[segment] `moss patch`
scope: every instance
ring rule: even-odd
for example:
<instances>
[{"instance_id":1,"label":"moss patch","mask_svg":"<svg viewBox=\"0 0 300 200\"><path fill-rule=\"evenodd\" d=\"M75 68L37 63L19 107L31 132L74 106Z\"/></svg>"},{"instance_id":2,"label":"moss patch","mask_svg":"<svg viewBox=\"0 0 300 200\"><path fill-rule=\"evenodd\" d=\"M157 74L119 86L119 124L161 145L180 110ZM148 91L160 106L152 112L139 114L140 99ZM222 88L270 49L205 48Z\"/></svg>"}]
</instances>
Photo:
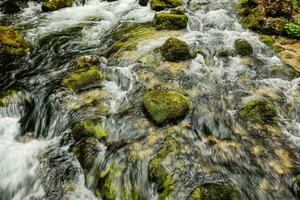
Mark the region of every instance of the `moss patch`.
<instances>
[{"instance_id":1,"label":"moss patch","mask_svg":"<svg viewBox=\"0 0 300 200\"><path fill-rule=\"evenodd\" d=\"M243 103L243 104L240 109L239 114L242 118L250 121L257 122L264 122L273 120L277 115L277 113L274 105L270 102L262 98L259 98L255 99L251 99Z\"/></svg>"},{"instance_id":2,"label":"moss patch","mask_svg":"<svg viewBox=\"0 0 300 200\"><path fill-rule=\"evenodd\" d=\"M174 8L182 5L182 0L152 0L151 3L151 9L156 10L154 11L159 11L163 10L167 8Z\"/></svg>"},{"instance_id":3,"label":"moss patch","mask_svg":"<svg viewBox=\"0 0 300 200\"><path fill-rule=\"evenodd\" d=\"M99 140L100 139L107 136L108 135L108 131L107 130L101 122L96 120L84 120L82 121L81 121L74 126L72 132L74 139L78 141L79 140L85 137L93 137Z\"/></svg>"},{"instance_id":4,"label":"moss patch","mask_svg":"<svg viewBox=\"0 0 300 200\"><path fill-rule=\"evenodd\" d=\"M180 40L175 37L171 37L166 41L160 49L162 54L166 60L171 61L177 61L186 60L190 58L191 57L190 53L190 49L188 45L183 41Z\"/></svg>"},{"instance_id":5,"label":"moss patch","mask_svg":"<svg viewBox=\"0 0 300 200\"><path fill-rule=\"evenodd\" d=\"M0 93L0 107L3 107L8 105L10 101L18 96L17 91L13 90L7 90L9 91L4 91Z\"/></svg>"},{"instance_id":6,"label":"moss patch","mask_svg":"<svg viewBox=\"0 0 300 200\"><path fill-rule=\"evenodd\" d=\"M30 50L30 47L28 43L23 37L21 34L6 26L0 26L0 53L1 55L5 55L20 56L28 54Z\"/></svg>"},{"instance_id":7,"label":"moss patch","mask_svg":"<svg viewBox=\"0 0 300 200\"><path fill-rule=\"evenodd\" d=\"M44 0L42 4L42 10L46 12L48 11L52 11L59 10L59 9L72 6L73 2L73 0Z\"/></svg>"},{"instance_id":8,"label":"moss patch","mask_svg":"<svg viewBox=\"0 0 300 200\"><path fill-rule=\"evenodd\" d=\"M246 40L242 39L237 39L235 42L234 47L235 45L235 49L238 54L243 56L250 55L253 53L253 48L251 44Z\"/></svg>"},{"instance_id":9,"label":"moss patch","mask_svg":"<svg viewBox=\"0 0 300 200\"><path fill-rule=\"evenodd\" d=\"M96 66L92 66L82 69L81 69L71 72L64 77L61 84L62 86L66 87L71 90L74 91L78 90L88 85L98 83L104 78L103 76Z\"/></svg>"},{"instance_id":10,"label":"moss patch","mask_svg":"<svg viewBox=\"0 0 300 200\"><path fill-rule=\"evenodd\" d=\"M239 200L238 195L234 188L231 186L229 185L210 184L201 186L195 188L186 199L187 200Z\"/></svg>"},{"instance_id":11,"label":"moss patch","mask_svg":"<svg viewBox=\"0 0 300 200\"><path fill-rule=\"evenodd\" d=\"M156 13L154 17L154 22L157 29L185 29L187 26L188 21L188 17L184 14L168 13L163 12L161 13Z\"/></svg>"},{"instance_id":12,"label":"moss patch","mask_svg":"<svg viewBox=\"0 0 300 200\"><path fill-rule=\"evenodd\" d=\"M148 114L155 124L160 125L161 125L181 119L185 117L190 108L190 104L188 98L180 93L176 92L177 91L165 90L154 90L148 92L144 94L143 99L143 104Z\"/></svg>"}]
</instances>

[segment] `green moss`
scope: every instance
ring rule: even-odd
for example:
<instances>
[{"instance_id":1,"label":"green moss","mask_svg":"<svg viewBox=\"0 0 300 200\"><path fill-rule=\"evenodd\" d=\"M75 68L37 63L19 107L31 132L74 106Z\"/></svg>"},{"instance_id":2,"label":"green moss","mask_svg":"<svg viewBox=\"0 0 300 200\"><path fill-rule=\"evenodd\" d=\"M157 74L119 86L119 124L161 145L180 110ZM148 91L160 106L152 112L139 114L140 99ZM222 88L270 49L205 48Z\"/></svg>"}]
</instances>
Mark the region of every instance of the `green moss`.
<instances>
[{"instance_id":1,"label":"green moss","mask_svg":"<svg viewBox=\"0 0 300 200\"><path fill-rule=\"evenodd\" d=\"M171 37L160 47L161 53L166 60L171 61L177 61L186 60L190 58L191 57L190 53L190 49L188 45L183 41L180 40L175 37Z\"/></svg>"},{"instance_id":2,"label":"green moss","mask_svg":"<svg viewBox=\"0 0 300 200\"><path fill-rule=\"evenodd\" d=\"M52 11L59 10L59 9L72 6L73 2L73 0L44 0L42 4L42 10L45 11Z\"/></svg>"},{"instance_id":3,"label":"green moss","mask_svg":"<svg viewBox=\"0 0 300 200\"><path fill-rule=\"evenodd\" d=\"M30 50L30 47L28 43L23 37L21 34L16 31L15 31L9 27L5 26L0 26L0 54L3 55L22 56L28 54Z\"/></svg>"},{"instance_id":4,"label":"green moss","mask_svg":"<svg viewBox=\"0 0 300 200\"><path fill-rule=\"evenodd\" d=\"M187 26L188 21L188 17L186 15L182 14L164 13L156 13L154 17L154 22L157 29L185 29Z\"/></svg>"},{"instance_id":5,"label":"green moss","mask_svg":"<svg viewBox=\"0 0 300 200\"><path fill-rule=\"evenodd\" d=\"M238 200L239 198L238 194L237 193L233 187L229 185L211 184L206 184L208 185L199 186L194 189L186 199L187 200Z\"/></svg>"},{"instance_id":6,"label":"green moss","mask_svg":"<svg viewBox=\"0 0 300 200\"><path fill-rule=\"evenodd\" d=\"M165 90L154 90L148 92L144 94L143 99L143 104L146 110L150 117L154 122L154 123L158 125L162 125L168 123L168 122L172 122L185 117L190 108L190 104L188 98L180 93L176 92L177 91Z\"/></svg>"},{"instance_id":7,"label":"green moss","mask_svg":"<svg viewBox=\"0 0 300 200\"><path fill-rule=\"evenodd\" d=\"M234 47L235 45L235 49L238 54L243 56L250 55L253 53L253 48L250 43L246 40L242 39L237 39L235 42Z\"/></svg>"},{"instance_id":8,"label":"green moss","mask_svg":"<svg viewBox=\"0 0 300 200\"><path fill-rule=\"evenodd\" d=\"M297 175L295 178L297 184L300 185L300 175Z\"/></svg>"},{"instance_id":9,"label":"green moss","mask_svg":"<svg viewBox=\"0 0 300 200\"><path fill-rule=\"evenodd\" d=\"M296 21L287 23L285 26L285 29L288 35L294 38L300 38L300 20L298 20Z\"/></svg>"},{"instance_id":10,"label":"green moss","mask_svg":"<svg viewBox=\"0 0 300 200\"><path fill-rule=\"evenodd\" d=\"M240 109L239 114L242 118L250 121L257 122L263 122L273 120L277 115L276 109L272 103L264 99L260 98L258 99L251 99L243 103L243 104Z\"/></svg>"},{"instance_id":11,"label":"green moss","mask_svg":"<svg viewBox=\"0 0 300 200\"><path fill-rule=\"evenodd\" d=\"M156 183L158 187L158 191L159 195L158 199L161 200L167 199L172 192L176 191L176 187L174 185L174 180L169 172L167 172L167 171L163 165L163 161L165 160L167 156L171 155L175 155L179 153L180 152L180 148L178 143L171 137L166 137L163 144L155 156L150 162L149 169L149 176L152 181Z\"/></svg>"},{"instance_id":12,"label":"green moss","mask_svg":"<svg viewBox=\"0 0 300 200\"><path fill-rule=\"evenodd\" d=\"M16 98L18 94L17 95L17 91L13 90L6 90L8 91L4 91L0 93L0 107L2 107L7 106L12 99Z\"/></svg>"},{"instance_id":13,"label":"green moss","mask_svg":"<svg viewBox=\"0 0 300 200\"><path fill-rule=\"evenodd\" d=\"M283 78L292 79L299 78L300 76L300 72L296 71L295 69L289 66L285 65L275 65L271 67L271 75L277 78L280 78L285 79Z\"/></svg>"},{"instance_id":14,"label":"green moss","mask_svg":"<svg viewBox=\"0 0 300 200\"><path fill-rule=\"evenodd\" d=\"M61 84L69 89L73 91L75 91L84 87L90 84L94 84L101 81L104 77L103 76L96 66L92 66L82 69L81 69L71 72L64 77Z\"/></svg>"},{"instance_id":15,"label":"green moss","mask_svg":"<svg viewBox=\"0 0 300 200\"><path fill-rule=\"evenodd\" d=\"M151 9L156 10L154 11L159 11L163 10L167 8L174 8L182 5L182 0L152 0L151 3Z\"/></svg>"},{"instance_id":16,"label":"green moss","mask_svg":"<svg viewBox=\"0 0 300 200\"><path fill-rule=\"evenodd\" d=\"M78 141L79 140L85 137L93 137L99 140L100 139L107 136L108 135L108 131L107 130L102 123L96 120L85 120L76 124L73 128L72 132L74 139Z\"/></svg>"}]
</instances>

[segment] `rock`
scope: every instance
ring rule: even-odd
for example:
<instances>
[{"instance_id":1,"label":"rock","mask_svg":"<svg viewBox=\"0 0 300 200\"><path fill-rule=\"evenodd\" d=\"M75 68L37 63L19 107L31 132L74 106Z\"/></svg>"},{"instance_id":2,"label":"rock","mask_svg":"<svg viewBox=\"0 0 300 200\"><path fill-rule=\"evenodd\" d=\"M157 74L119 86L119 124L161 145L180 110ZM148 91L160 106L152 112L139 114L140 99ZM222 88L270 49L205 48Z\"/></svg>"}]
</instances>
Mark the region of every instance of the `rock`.
<instances>
[{"instance_id":1,"label":"rock","mask_svg":"<svg viewBox=\"0 0 300 200\"><path fill-rule=\"evenodd\" d=\"M265 11L263 7L261 6L259 6L255 8L250 10L249 9L247 13L242 14L243 16L243 17L240 22L246 28L255 30L259 30L260 28L260 23L259 23L261 19L265 18Z\"/></svg>"},{"instance_id":2,"label":"rock","mask_svg":"<svg viewBox=\"0 0 300 200\"><path fill-rule=\"evenodd\" d=\"M159 11L163 10L167 8L174 8L182 5L182 0L152 0L151 3L151 9L156 10L154 11Z\"/></svg>"},{"instance_id":3,"label":"rock","mask_svg":"<svg viewBox=\"0 0 300 200\"><path fill-rule=\"evenodd\" d=\"M236 200L240 199L238 194L234 187L230 185L216 184L207 184L205 185L196 187L188 196L186 199L187 200L200 200L198 199L205 200Z\"/></svg>"},{"instance_id":4,"label":"rock","mask_svg":"<svg viewBox=\"0 0 300 200\"><path fill-rule=\"evenodd\" d=\"M264 18L260 20L261 27L260 30L261 31L266 34L279 35L284 35L285 33L285 25L286 25L288 21L286 19L282 18L274 18L268 17L270 18Z\"/></svg>"},{"instance_id":5,"label":"rock","mask_svg":"<svg viewBox=\"0 0 300 200\"><path fill-rule=\"evenodd\" d=\"M292 15L294 10L293 5L293 3L289 0L269 0L264 3L264 4L266 12L266 15L272 17L283 17L290 18Z\"/></svg>"},{"instance_id":6,"label":"rock","mask_svg":"<svg viewBox=\"0 0 300 200\"><path fill-rule=\"evenodd\" d=\"M173 155L178 153L180 148L178 144L175 140L171 138L166 138L162 146L154 158L150 161L149 170L149 177L151 181L156 183L158 187L159 195L158 199L160 200L162 199L166 199L171 193L175 191L175 187L173 185L174 181L171 175L162 164L163 162L169 154L173 154Z\"/></svg>"},{"instance_id":7,"label":"rock","mask_svg":"<svg viewBox=\"0 0 300 200\"><path fill-rule=\"evenodd\" d=\"M89 85L95 85L100 84L101 80L103 80L103 76L96 66L92 66L76 70L69 73L64 77L61 83L62 87L66 87L72 91L77 91Z\"/></svg>"},{"instance_id":8,"label":"rock","mask_svg":"<svg viewBox=\"0 0 300 200\"><path fill-rule=\"evenodd\" d=\"M139 0L139 4L142 6L147 6L147 5L149 1L150 0Z\"/></svg>"},{"instance_id":9,"label":"rock","mask_svg":"<svg viewBox=\"0 0 300 200\"><path fill-rule=\"evenodd\" d=\"M272 103L267 100L263 98L253 98L255 99L250 99L244 102L241 107L239 113L240 117L246 120L248 120L254 122L265 122L273 120L277 115L277 112L275 107Z\"/></svg>"},{"instance_id":10,"label":"rock","mask_svg":"<svg viewBox=\"0 0 300 200\"><path fill-rule=\"evenodd\" d=\"M271 66L270 71L271 69L271 75L277 78L280 78L284 80L292 80L300 77L300 72L295 70L295 69L289 66L285 65L273 65L275 66Z\"/></svg>"},{"instance_id":11,"label":"rock","mask_svg":"<svg viewBox=\"0 0 300 200\"><path fill-rule=\"evenodd\" d=\"M174 30L181 29L185 29L187 26L188 21L188 17L184 14L167 13L163 12L161 13L156 13L154 17L154 23L157 29L176 29Z\"/></svg>"},{"instance_id":12,"label":"rock","mask_svg":"<svg viewBox=\"0 0 300 200\"><path fill-rule=\"evenodd\" d=\"M190 49L190 48L185 42L180 40L175 37L170 37L160 48L160 50L163 57L168 61L179 61L186 60L191 58Z\"/></svg>"},{"instance_id":13,"label":"rock","mask_svg":"<svg viewBox=\"0 0 300 200\"><path fill-rule=\"evenodd\" d=\"M235 45L235 49L237 53L238 54L242 56L244 56L251 55L253 52L253 48L249 42L247 40L243 39L237 39L235 42L234 47Z\"/></svg>"},{"instance_id":14,"label":"rock","mask_svg":"<svg viewBox=\"0 0 300 200\"><path fill-rule=\"evenodd\" d=\"M74 60L73 63L74 68L79 69L91 66L95 66L99 64L99 60L97 56L95 55L86 55L82 56Z\"/></svg>"},{"instance_id":15,"label":"rock","mask_svg":"<svg viewBox=\"0 0 300 200\"><path fill-rule=\"evenodd\" d=\"M107 130L101 122L96 120L83 120L76 124L75 125L72 130L72 134L75 141L79 141L81 139L85 137L93 137L97 139L98 140L108 135L108 131Z\"/></svg>"},{"instance_id":16,"label":"rock","mask_svg":"<svg viewBox=\"0 0 300 200\"><path fill-rule=\"evenodd\" d=\"M17 13L21 11L21 8L19 4L17 3L19 2L9 0L8 1L4 1L4 2L0 4L0 10L5 14L13 14Z\"/></svg>"},{"instance_id":17,"label":"rock","mask_svg":"<svg viewBox=\"0 0 300 200\"><path fill-rule=\"evenodd\" d=\"M67 7L71 7L73 3L73 0L44 0L42 4L42 9L44 12L53 11L59 10L59 9Z\"/></svg>"},{"instance_id":18,"label":"rock","mask_svg":"<svg viewBox=\"0 0 300 200\"><path fill-rule=\"evenodd\" d=\"M218 55L216 56L223 57L235 56L235 53L233 49L229 48L225 48L227 47L220 49L219 49L216 54Z\"/></svg>"},{"instance_id":19,"label":"rock","mask_svg":"<svg viewBox=\"0 0 300 200\"><path fill-rule=\"evenodd\" d=\"M188 98L182 94L178 92L170 90L151 90L153 91L146 92L143 97L143 104L145 108L147 113L154 123L158 125L163 125L169 122L173 122L180 119L184 118L187 114L190 108L190 104Z\"/></svg>"},{"instance_id":20,"label":"rock","mask_svg":"<svg viewBox=\"0 0 300 200\"><path fill-rule=\"evenodd\" d=\"M0 55L5 56L23 56L29 53L30 49L30 45L29 44L19 32L15 31L11 28L6 26L0 26Z\"/></svg>"}]
</instances>

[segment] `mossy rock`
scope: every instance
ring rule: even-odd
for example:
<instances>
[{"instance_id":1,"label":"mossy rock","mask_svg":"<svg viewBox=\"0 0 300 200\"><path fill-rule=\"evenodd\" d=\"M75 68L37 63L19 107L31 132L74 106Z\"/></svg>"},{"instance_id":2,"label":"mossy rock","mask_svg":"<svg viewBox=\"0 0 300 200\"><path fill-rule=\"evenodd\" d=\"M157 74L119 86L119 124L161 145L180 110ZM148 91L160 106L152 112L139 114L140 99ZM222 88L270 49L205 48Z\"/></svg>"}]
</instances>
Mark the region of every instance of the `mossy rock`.
<instances>
[{"instance_id":1,"label":"mossy rock","mask_svg":"<svg viewBox=\"0 0 300 200\"><path fill-rule=\"evenodd\" d=\"M180 40L175 37L172 37L168 39L160 48L162 56L168 61L180 61L189 59L191 56L190 52L190 48L186 43L186 42Z\"/></svg>"},{"instance_id":2,"label":"mossy rock","mask_svg":"<svg viewBox=\"0 0 300 200\"><path fill-rule=\"evenodd\" d=\"M156 13L154 17L154 22L157 29L172 29L176 30L181 29L185 29L187 26L188 21L188 17L184 14L180 14L161 12L163 13Z\"/></svg>"},{"instance_id":3,"label":"mossy rock","mask_svg":"<svg viewBox=\"0 0 300 200\"><path fill-rule=\"evenodd\" d=\"M86 137L88 138L84 138L78 141L73 145L71 147L73 153L78 160L84 170L89 171L93 166L97 157L99 150L98 148L99 142L96 138L92 137Z\"/></svg>"},{"instance_id":4,"label":"mossy rock","mask_svg":"<svg viewBox=\"0 0 300 200\"><path fill-rule=\"evenodd\" d=\"M108 131L104 126L104 124L97 120L83 120L76 124L75 125L72 130L72 134L74 139L77 141L85 137L93 137L99 140L100 139L105 137L108 135Z\"/></svg>"},{"instance_id":5,"label":"mossy rock","mask_svg":"<svg viewBox=\"0 0 300 200\"><path fill-rule=\"evenodd\" d=\"M156 10L154 11L159 11L163 10L167 8L173 8L183 5L182 0L152 0L151 3L151 9Z\"/></svg>"},{"instance_id":6,"label":"mossy rock","mask_svg":"<svg viewBox=\"0 0 300 200\"><path fill-rule=\"evenodd\" d=\"M300 77L300 72L297 71L293 68L287 65L275 65L273 66L272 66L270 70L271 70L271 75L277 78L285 79L286 80L290 80L295 79Z\"/></svg>"},{"instance_id":7,"label":"mossy rock","mask_svg":"<svg viewBox=\"0 0 300 200\"><path fill-rule=\"evenodd\" d=\"M16 31L9 27L5 26L0 26L0 55L5 56L23 56L29 53L30 49L30 45L29 44L20 33Z\"/></svg>"},{"instance_id":8,"label":"mossy rock","mask_svg":"<svg viewBox=\"0 0 300 200\"><path fill-rule=\"evenodd\" d=\"M147 5L149 1L150 0L139 0L139 5L143 6L147 6Z\"/></svg>"},{"instance_id":9,"label":"mossy rock","mask_svg":"<svg viewBox=\"0 0 300 200\"><path fill-rule=\"evenodd\" d=\"M284 48L283 48L279 45L277 44L277 40L278 40L277 36L265 35L261 35L260 40L261 38L262 43L263 42L269 47L273 50L274 50L275 53L278 53L284 50Z\"/></svg>"},{"instance_id":10,"label":"mossy rock","mask_svg":"<svg viewBox=\"0 0 300 200\"><path fill-rule=\"evenodd\" d=\"M259 30L260 28L260 22L265 16L265 9L261 6L259 6L255 8L250 10L249 9L245 10L248 12L241 14L243 16L240 22L246 28L255 30ZM244 9L243 11L245 11Z\"/></svg>"},{"instance_id":11,"label":"mossy rock","mask_svg":"<svg viewBox=\"0 0 300 200\"><path fill-rule=\"evenodd\" d=\"M234 44L236 52L240 55L243 56L251 55L253 52L253 48L252 46L247 40L243 39L237 39Z\"/></svg>"},{"instance_id":12,"label":"mossy rock","mask_svg":"<svg viewBox=\"0 0 300 200\"><path fill-rule=\"evenodd\" d=\"M158 199L161 200L167 199L171 193L175 191L176 189L173 184L174 180L171 175L165 168L162 163L165 158L170 154L177 154L180 150L179 146L174 139L170 138L166 138L162 146L159 150L155 157L150 161L149 170L149 177L152 181L156 183L158 187L158 192L159 194Z\"/></svg>"},{"instance_id":13,"label":"mossy rock","mask_svg":"<svg viewBox=\"0 0 300 200\"><path fill-rule=\"evenodd\" d=\"M81 56L73 61L73 65L75 69L81 69L92 66L95 66L99 64L99 60L97 56L95 55L83 55L85 56Z\"/></svg>"},{"instance_id":14,"label":"mossy rock","mask_svg":"<svg viewBox=\"0 0 300 200\"><path fill-rule=\"evenodd\" d=\"M42 9L44 12L53 11L59 10L59 9L72 6L73 2L73 0L44 0L42 4Z\"/></svg>"},{"instance_id":15,"label":"mossy rock","mask_svg":"<svg viewBox=\"0 0 300 200\"><path fill-rule=\"evenodd\" d=\"M212 184L206 184L208 185L199 186L194 189L188 196L186 199L187 200L236 200L240 199L238 194L234 188L235 187L229 186L231 185Z\"/></svg>"},{"instance_id":16,"label":"mossy rock","mask_svg":"<svg viewBox=\"0 0 300 200\"><path fill-rule=\"evenodd\" d=\"M18 95L19 96L17 92L18 91L12 90L6 90L8 91L4 91L0 92L0 107L4 107L6 106L15 99L18 99Z\"/></svg>"},{"instance_id":17,"label":"mossy rock","mask_svg":"<svg viewBox=\"0 0 300 200\"><path fill-rule=\"evenodd\" d=\"M272 103L265 99L261 98L257 98L253 99L250 99L244 102L241 107L239 113L239 114L243 119L254 122L265 122L273 120L277 115L277 112L275 107Z\"/></svg>"},{"instance_id":18,"label":"mossy rock","mask_svg":"<svg viewBox=\"0 0 300 200\"><path fill-rule=\"evenodd\" d=\"M219 57L226 57L235 56L235 51L231 48L227 48L226 47L219 49L216 53L216 55Z\"/></svg>"},{"instance_id":19,"label":"mossy rock","mask_svg":"<svg viewBox=\"0 0 300 200\"><path fill-rule=\"evenodd\" d=\"M190 103L187 97L180 93L175 91L167 90L151 90L153 91L146 92L143 97L143 104L145 108L147 113L154 123L158 125L163 125L169 122L173 122L180 119L184 118L188 112L190 108Z\"/></svg>"},{"instance_id":20,"label":"mossy rock","mask_svg":"<svg viewBox=\"0 0 300 200\"><path fill-rule=\"evenodd\" d=\"M90 66L92 67L88 67L81 69L76 70L69 73L63 78L61 85L64 87L66 87L72 91L76 91L81 89L88 85L100 83L102 81L104 77L102 73L100 72L96 66Z\"/></svg>"}]
</instances>

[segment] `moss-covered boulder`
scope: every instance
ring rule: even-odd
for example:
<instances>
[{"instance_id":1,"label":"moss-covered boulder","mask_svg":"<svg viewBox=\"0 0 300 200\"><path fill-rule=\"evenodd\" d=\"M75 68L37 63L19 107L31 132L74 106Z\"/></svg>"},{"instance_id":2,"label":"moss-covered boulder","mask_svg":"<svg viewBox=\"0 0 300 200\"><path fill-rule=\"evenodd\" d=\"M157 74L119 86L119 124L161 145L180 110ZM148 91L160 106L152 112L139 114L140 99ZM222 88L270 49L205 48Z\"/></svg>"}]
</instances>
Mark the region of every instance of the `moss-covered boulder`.
<instances>
[{"instance_id":1,"label":"moss-covered boulder","mask_svg":"<svg viewBox=\"0 0 300 200\"><path fill-rule=\"evenodd\" d=\"M219 57L226 57L235 56L235 51L231 48L226 47L222 48L218 50L217 49L216 55Z\"/></svg>"},{"instance_id":2,"label":"moss-covered boulder","mask_svg":"<svg viewBox=\"0 0 300 200\"><path fill-rule=\"evenodd\" d=\"M103 123L100 122L102 121L96 120L84 120L79 122L73 127L72 132L73 138L77 141L85 137L93 137L99 140L100 139L106 137L108 134L108 132Z\"/></svg>"},{"instance_id":3,"label":"moss-covered boulder","mask_svg":"<svg viewBox=\"0 0 300 200\"><path fill-rule=\"evenodd\" d=\"M66 87L72 91L77 91L89 85L96 85L100 84L101 80L103 79L103 75L98 69L96 66L92 66L88 67L84 67L86 68L76 70L68 73L63 79L61 83L62 87Z\"/></svg>"},{"instance_id":4,"label":"moss-covered boulder","mask_svg":"<svg viewBox=\"0 0 300 200\"><path fill-rule=\"evenodd\" d=\"M241 107L239 113L240 117L246 120L254 122L264 122L271 121L277 116L277 112L275 107L272 103L267 100L263 98L253 98L255 99L250 99L244 102Z\"/></svg>"},{"instance_id":5,"label":"moss-covered boulder","mask_svg":"<svg viewBox=\"0 0 300 200\"><path fill-rule=\"evenodd\" d=\"M187 97L180 93L175 91L169 90L151 90L153 91L146 92L143 97L143 104L147 114L152 119L155 124L159 125L163 125L169 122L173 122L180 119L184 118L188 112L190 108L190 103Z\"/></svg>"},{"instance_id":6,"label":"moss-covered boulder","mask_svg":"<svg viewBox=\"0 0 300 200\"><path fill-rule=\"evenodd\" d=\"M286 25L288 21L284 18L274 18L268 17L270 18L264 18L260 20L261 27L260 31L266 34L279 35L284 35L286 33L285 28Z\"/></svg>"},{"instance_id":7,"label":"moss-covered boulder","mask_svg":"<svg viewBox=\"0 0 300 200\"><path fill-rule=\"evenodd\" d=\"M3 56L23 56L29 53L30 49L30 45L29 44L20 33L16 31L9 27L5 26L0 26L0 55Z\"/></svg>"},{"instance_id":8,"label":"moss-covered boulder","mask_svg":"<svg viewBox=\"0 0 300 200\"><path fill-rule=\"evenodd\" d=\"M188 196L186 199L187 200L236 200L240 199L238 194L234 188L235 187L229 186L231 185L213 184L206 184L208 185L199 186L194 189Z\"/></svg>"},{"instance_id":9,"label":"moss-covered boulder","mask_svg":"<svg viewBox=\"0 0 300 200\"><path fill-rule=\"evenodd\" d=\"M180 61L189 59L191 56L190 52L190 48L186 43L186 42L180 40L175 37L172 37L167 40L166 41L160 48L161 53L164 58L168 61Z\"/></svg>"},{"instance_id":10,"label":"moss-covered boulder","mask_svg":"<svg viewBox=\"0 0 300 200\"><path fill-rule=\"evenodd\" d=\"M73 0L44 0L42 4L42 10L45 12L59 10L59 9L72 6L73 2Z\"/></svg>"},{"instance_id":11,"label":"moss-covered boulder","mask_svg":"<svg viewBox=\"0 0 300 200\"><path fill-rule=\"evenodd\" d=\"M253 48L252 46L247 40L243 39L237 39L234 44L235 49L237 53L238 54L242 56L244 56L251 55L253 52Z\"/></svg>"},{"instance_id":12,"label":"moss-covered boulder","mask_svg":"<svg viewBox=\"0 0 300 200\"><path fill-rule=\"evenodd\" d=\"M266 1L264 4L267 16L274 17L282 17L289 18L293 15L294 9L294 8L293 4L291 0L275 0L271 1Z\"/></svg>"},{"instance_id":13,"label":"moss-covered boulder","mask_svg":"<svg viewBox=\"0 0 300 200\"><path fill-rule=\"evenodd\" d=\"M182 0L152 0L151 3L151 9L156 10L154 11L159 11L163 10L167 8L174 8L182 5Z\"/></svg>"},{"instance_id":14,"label":"moss-covered boulder","mask_svg":"<svg viewBox=\"0 0 300 200\"><path fill-rule=\"evenodd\" d=\"M188 21L188 17L184 14L174 13L170 13L162 12L160 13L156 13L154 17L154 23L157 29L174 29L176 30L181 29L185 29L187 26Z\"/></svg>"}]
</instances>

